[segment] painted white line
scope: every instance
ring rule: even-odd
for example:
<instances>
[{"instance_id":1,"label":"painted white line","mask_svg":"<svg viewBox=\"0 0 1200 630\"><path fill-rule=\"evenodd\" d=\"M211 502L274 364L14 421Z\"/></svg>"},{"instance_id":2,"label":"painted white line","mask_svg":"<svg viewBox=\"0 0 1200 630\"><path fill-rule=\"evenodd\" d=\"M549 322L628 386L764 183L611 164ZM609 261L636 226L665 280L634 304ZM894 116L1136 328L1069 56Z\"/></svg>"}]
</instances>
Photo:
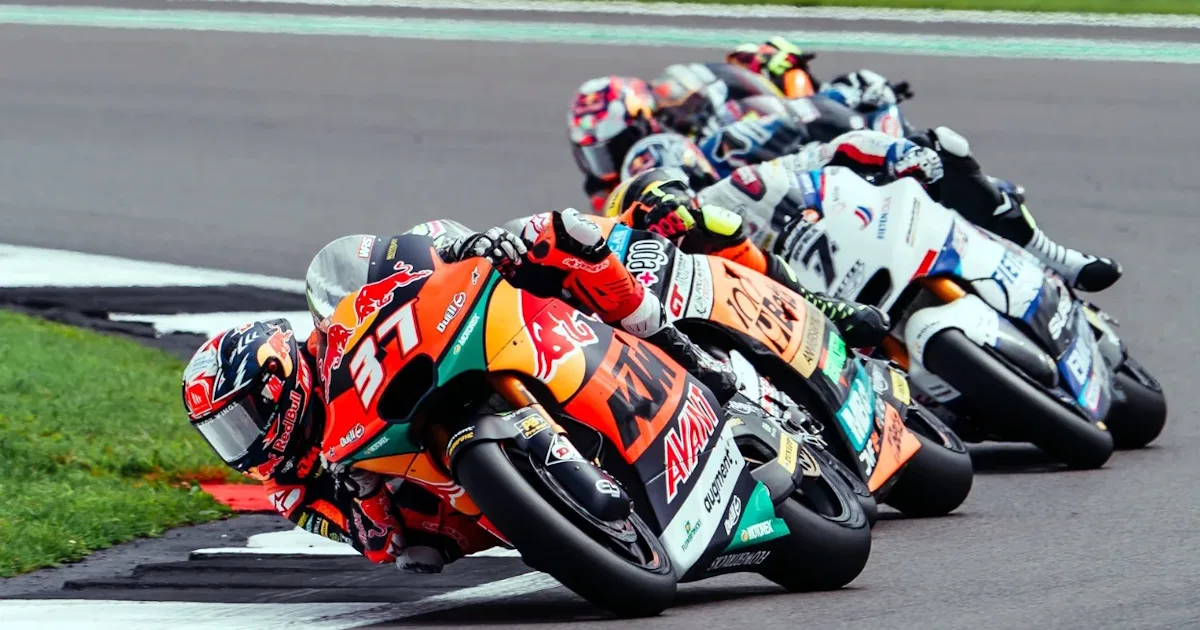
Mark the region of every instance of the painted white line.
<instances>
[{"instance_id":1,"label":"painted white line","mask_svg":"<svg viewBox=\"0 0 1200 630\"><path fill-rule=\"evenodd\" d=\"M558 582L546 574L531 572L510 578L446 593L407 603L382 605L366 603L276 604L224 604L181 602L151 602L92 600L0 600L0 621L4 630L121 630L151 628L158 630L178 629L197 630L257 630L295 625L310 630L347 630L469 605L485 603L539 592L560 586Z\"/></svg>"},{"instance_id":2,"label":"painted white line","mask_svg":"<svg viewBox=\"0 0 1200 630\"><path fill-rule=\"evenodd\" d=\"M214 286L241 285L299 293L304 291L304 281L269 276L136 260L61 250L0 245L0 287L8 288L27 287L82 288L121 287Z\"/></svg>"},{"instance_id":3,"label":"painted white line","mask_svg":"<svg viewBox=\"0 0 1200 630\"><path fill-rule=\"evenodd\" d=\"M195 314L149 315L137 314L113 313L108 316L110 320L151 324L158 334L188 333L212 337L230 328L253 321L281 318L287 319L291 323L295 337L301 344L307 338L314 328L311 314L307 311L285 312L267 311L269 312L227 312Z\"/></svg>"},{"instance_id":4,"label":"painted white line","mask_svg":"<svg viewBox=\"0 0 1200 630\"><path fill-rule=\"evenodd\" d=\"M560 583L549 575L538 572L532 572L509 578L426 598L415 602L391 605L360 613L346 613L338 616L337 620L346 619L342 622L333 620L314 626L322 630L345 630L412 617L465 606L483 604L536 593L558 587Z\"/></svg>"},{"instance_id":5,"label":"painted white line","mask_svg":"<svg viewBox=\"0 0 1200 630\"><path fill-rule=\"evenodd\" d=\"M323 556L355 556L360 555L350 545L337 542L309 532L300 528L285 531L256 534L249 537L245 547L206 548L193 551L192 555L196 557L207 557L223 555L300 555ZM466 556L470 558L494 557L521 558L520 554L514 549L494 548Z\"/></svg>"},{"instance_id":6,"label":"painted white line","mask_svg":"<svg viewBox=\"0 0 1200 630\"><path fill-rule=\"evenodd\" d=\"M455 10L634 15L664 17L705 17L727 19L812 19L846 21L888 21L912 23L953 23L1040 26L1063 26L1200 29L1200 16L1176 15L952 10L868 8L862 7L799 7L772 5L726 5L674 3L608 2L577 2L550 0L313 0L202 0L217 3L264 3L342 7L376 7Z\"/></svg>"},{"instance_id":7,"label":"painted white line","mask_svg":"<svg viewBox=\"0 0 1200 630\"><path fill-rule=\"evenodd\" d=\"M341 604L225 604L182 602L148 602L93 600L0 600L0 626L7 630L75 630L85 628L89 630L123 630L149 628L201 630L259 630L263 628L278 628L294 624L308 624L319 619L368 611L379 606L371 603Z\"/></svg>"}]
</instances>

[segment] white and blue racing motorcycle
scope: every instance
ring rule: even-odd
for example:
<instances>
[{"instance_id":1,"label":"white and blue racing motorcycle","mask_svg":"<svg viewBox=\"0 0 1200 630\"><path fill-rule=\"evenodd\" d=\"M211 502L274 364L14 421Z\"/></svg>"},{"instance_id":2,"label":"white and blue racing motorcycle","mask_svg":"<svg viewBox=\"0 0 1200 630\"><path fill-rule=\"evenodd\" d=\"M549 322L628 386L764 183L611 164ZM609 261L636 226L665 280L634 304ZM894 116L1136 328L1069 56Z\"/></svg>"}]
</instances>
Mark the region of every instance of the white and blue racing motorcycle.
<instances>
[{"instance_id":1,"label":"white and blue racing motorcycle","mask_svg":"<svg viewBox=\"0 0 1200 630\"><path fill-rule=\"evenodd\" d=\"M892 317L892 334L879 350L908 370L912 384L964 439L1031 442L1056 459L1074 468L1097 468L1105 465L1115 446L1140 448L1157 437L1165 423L1166 403L1160 384L1130 356L1115 330L1116 321L1094 305L1080 298L1055 274L1025 250L978 227L931 199L917 181L905 178L878 187L846 168L829 167L809 174L821 204L822 219L784 231L775 242L775 250L789 260L804 287L878 306Z\"/></svg>"}]
</instances>

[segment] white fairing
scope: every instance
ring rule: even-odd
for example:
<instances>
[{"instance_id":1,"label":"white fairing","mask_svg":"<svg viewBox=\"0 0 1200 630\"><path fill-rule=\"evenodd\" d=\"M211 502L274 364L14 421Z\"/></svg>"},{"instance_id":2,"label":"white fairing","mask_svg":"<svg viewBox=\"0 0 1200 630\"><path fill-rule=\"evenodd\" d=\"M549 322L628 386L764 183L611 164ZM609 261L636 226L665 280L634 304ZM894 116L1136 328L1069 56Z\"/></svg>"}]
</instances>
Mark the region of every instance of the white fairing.
<instances>
[{"instance_id":1,"label":"white fairing","mask_svg":"<svg viewBox=\"0 0 1200 630\"><path fill-rule=\"evenodd\" d=\"M736 486L743 475L748 475L745 461L735 443L731 426L725 423L715 447L710 451L704 469L700 471L698 481L674 517L665 527L660 539L672 561L677 577L681 577L692 568L708 548L710 542L717 534ZM711 510L706 510L704 503L709 490L715 490L720 499L713 504ZM730 460L726 474L720 479L721 483L714 487L726 458ZM664 477L658 477L655 482L663 483Z\"/></svg>"},{"instance_id":2,"label":"white fairing","mask_svg":"<svg viewBox=\"0 0 1200 630\"><path fill-rule=\"evenodd\" d=\"M1018 248L1010 247L931 199L917 181L906 178L881 186L873 185L847 168L829 166L821 172L823 218L795 239L797 247L788 249L790 261L804 286L846 298L856 298L865 283L881 269L889 274L893 288L878 306L888 311L912 278L933 269L971 281L984 302L1009 316L1022 317L1035 299L1045 277L1039 262ZM832 260L832 270L825 269L825 261Z\"/></svg>"},{"instance_id":3,"label":"white fairing","mask_svg":"<svg viewBox=\"0 0 1200 630\"><path fill-rule=\"evenodd\" d=\"M993 346L997 340L1000 323L999 317L994 309L975 295L968 294L964 297L944 305L922 309L913 314L905 325L904 335L910 356L913 362L923 364L923 354L927 343L936 333L949 328L956 328L963 331L971 340L982 346Z\"/></svg>"},{"instance_id":4,"label":"white fairing","mask_svg":"<svg viewBox=\"0 0 1200 630\"><path fill-rule=\"evenodd\" d=\"M751 167L745 166L736 169L733 174L702 190L696 196L701 205L716 205L732 211L742 216L747 236L760 247L769 251L778 235L776 228L772 228L771 221L775 208L797 184L797 174L785 168L776 160ZM761 186L762 197L758 200L737 187L734 182L739 179L753 186Z\"/></svg>"}]
</instances>

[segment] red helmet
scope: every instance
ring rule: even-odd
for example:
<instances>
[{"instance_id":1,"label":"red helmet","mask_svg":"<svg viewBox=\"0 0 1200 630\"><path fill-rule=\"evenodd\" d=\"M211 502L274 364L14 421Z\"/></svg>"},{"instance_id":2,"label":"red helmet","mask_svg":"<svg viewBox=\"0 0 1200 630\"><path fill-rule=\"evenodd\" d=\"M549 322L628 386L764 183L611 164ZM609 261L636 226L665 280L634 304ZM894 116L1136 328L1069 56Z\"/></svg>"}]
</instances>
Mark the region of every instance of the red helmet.
<instances>
[{"instance_id":1,"label":"red helmet","mask_svg":"<svg viewBox=\"0 0 1200 630\"><path fill-rule=\"evenodd\" d=\"M305 422L312 399L312 375L288 321L278 319L246 324L223 332L199 347L183 372L183 399L190 421L227 465L258 480L269 479L283 460L301 454L300 449L289 447L297 436L311 430Z\"/></svg>"},{"instance_id":2,"label":"red helmet","mask_svg":"<svg viewBox=\"0 0 1200 630\"><path fill-rule=\"evenodd\" d=\"M590 80L581 85L574 98L567 119L574 158L582 171L598 180L615 183L619 176L620 165L630 147L641 138L662 129L654 117L655 107L654 96L647 82L636 78L610 76Z\"/></svg>"}]
</instances>

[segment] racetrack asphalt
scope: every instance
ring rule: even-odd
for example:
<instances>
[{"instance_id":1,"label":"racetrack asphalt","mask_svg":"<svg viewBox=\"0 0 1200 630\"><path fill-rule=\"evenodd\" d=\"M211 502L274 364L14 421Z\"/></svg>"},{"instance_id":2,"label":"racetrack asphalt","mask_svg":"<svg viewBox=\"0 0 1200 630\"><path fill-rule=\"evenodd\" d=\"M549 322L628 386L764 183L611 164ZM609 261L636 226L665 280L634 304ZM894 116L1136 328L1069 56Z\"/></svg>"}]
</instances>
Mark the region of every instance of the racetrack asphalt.
<instances>
[{"instance_id":1,"label":"racetrack asphalt","mask_svg":"<svg viewBox=\"0 0 1200 630\"><path fill-rule=\"evenodd\" d=\"M668 63L698 58L698 50L508 44L0 26L0 218L0 241L297 277L320 244L345 233L400 231L420 221L447 216L481 229L515 216L586 202L565 143L564 112L571 91L586 78L615 72L650 75ZM1181 65L894 57L825 53L817 60L824 75L865 66L912 82L917 98L904 108L918 125L948 124L966 135L988 171L1023 183L1043 227L1066 243L1120 258L1127 277L1096 300L1118 317L1135 354L1163 381L1172 405L1169 427L1153 449L1116 455L1103 471L1065 472L1048 469L1030 448L984 449L974 493L956 516L934 520L889 520L879 523L871 563L853 586L837 593L786 596L755 576L722 578L682 588L680 605L645 626L659 628L787 627L844 628L1182 628L1200 625L1195 593L1200 579L1200 505L1194 485L1200 473L1200 405L1190 399L1198 341L1189 321L1200 305L1197 289L1196 142L1191 120L1200 68ZM411 619L405 625L573 625L598 613L563 588L527 597ZM420 587L419 578L396 576L397 589ZM628 627L630 623L601 621L587 627Z\"/></svg>"}]
</instances>

